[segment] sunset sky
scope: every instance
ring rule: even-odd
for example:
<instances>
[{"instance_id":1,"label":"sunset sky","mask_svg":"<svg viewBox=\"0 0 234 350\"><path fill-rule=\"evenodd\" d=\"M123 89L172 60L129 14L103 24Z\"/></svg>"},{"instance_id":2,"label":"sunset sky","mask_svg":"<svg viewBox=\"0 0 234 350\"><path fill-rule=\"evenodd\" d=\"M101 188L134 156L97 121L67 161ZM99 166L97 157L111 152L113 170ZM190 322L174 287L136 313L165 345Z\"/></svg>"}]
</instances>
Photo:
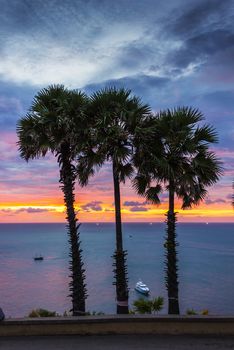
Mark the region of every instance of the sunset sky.
<instances>
[{"instance_id":1,"label":"sunset sky","mask_svg":"<svg viewBox=\"0 0 234 350\"><path fill-rule=\"evenodd\" d=\"M179 221L200 222L234 222L234 213L231 202L234 171L234 0L221 0L120 0L116 1L108 0L0 0L0 40L1 44L0 81L0 222L64 222L65 218L62 195L58 182L59 176L58 165L52 155L27 163L19 157L17 148L16 123L27 111L36 92L40 89L54 83L63 83L66 87L82 89L89 94L102 87L113 86L129 88L145 102L150 104L155 112L161 109L182 106L198 107L204 114L206 121L215 127L219 135L219 144L212 148L224 163L224 175L218 184L209 189L209 194L203 204L191 210L182 211L178 202ZM102 169L90 182L86 188L76 188L76 206L80 220L88 222L114 221L113 190L111 170L107 163ZM161 206L156 206L148 204L134 193L129 182L121 186L123 221L162 221L167 207L167 193L163 194Z\"/></svg>"}]
</instances>

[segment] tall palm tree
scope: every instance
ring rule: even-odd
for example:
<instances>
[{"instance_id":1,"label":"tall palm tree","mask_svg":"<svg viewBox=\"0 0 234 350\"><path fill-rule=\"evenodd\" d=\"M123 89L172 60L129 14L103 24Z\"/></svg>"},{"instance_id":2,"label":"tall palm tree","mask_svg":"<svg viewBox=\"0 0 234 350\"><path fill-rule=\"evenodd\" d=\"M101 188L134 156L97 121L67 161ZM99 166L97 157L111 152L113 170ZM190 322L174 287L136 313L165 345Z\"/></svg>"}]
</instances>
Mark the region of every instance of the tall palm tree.
<instances>
[{"instance_id":1,"label":"tall palm tree","mask_svg":"<svg viewBox=\"0 0 234 350\"><path fill-rule=\"evenodd\" d=\"M18 145L21 157L26 160L43 157L50 151L56 156L59 166L61 188L63 192L66 209L66 215L70 247L70 261L71 281L69 285L71 294L73 315L81 315L85 313L85 300L87 296L85 281L85 271L83 267L81 245L79 234L77 220L74 206L75 198L74 191L76 175L74 163L75 158L85 144L88 130L87 119L85 113L87 108L88 100L86 95L78 91L70 91L66 89L61 85L54 85L41 90L34 98L30 109L26 116L20 119L17 126L17 131L19 139Z\"/></svg>"},{"instance_id":2,"label":"tall palm tree","mask_svg":"<svg viewBox=\"0 0 234 350\"><path fill-rule=\"evenodd\" d=\"M141 162L137 152L135 158L135 163L138 169L138 174L134 180L134 185L140 195L144 195L148 200L158 203L159 201L158 194L164 189L168 190L169 207L166 216L167 229L166 234L166 240L164 246L166 250L166 276L165 280L168 293L168 314L179 314L178 277L176 230L175 196L182 200L182 208L188 208L197 204L204 199L207 193L206 187L212 185L217 182L222 172L221 163L209 149L210 144L217 142L217 135L214 129L210 125L199 126L198 123L204 119L202 114L196 109L185 107L169 110L162 112L150 120L155 125L154 132L150 134L152 139L140 148L141 152L143 147L145 151L141 157Z\"/></svg>"},{"instance_id":3,"label":"tall palm tree","mask_svg":"<svg viewBox=\"0 0 234 350\"><path fill-rule=\"evenodd\" d=\"M114 266L117 307L117 314L128 314L128 285L126 261L126 257L127 253L123 247L121 211L120 183L123 182L132 175L133 169L131 162L132 152L132 138L140 120L144 119L150 110L147 105L143 105L137 97L131 95L131 91L125 89L107 88L94 93L91 97L91 101L89 113L95 121L95 128L93 131L93 147L86 152L79 160L80 167L78 170L82 179L81 184L86 185L89 176L94 174L94 166L100 167L106 161L111 162L114 188L115 218L116 228L116 249L113 256L114 260ZM84 177L85 169L89 170Z\"/></svg>"}]
</instances>

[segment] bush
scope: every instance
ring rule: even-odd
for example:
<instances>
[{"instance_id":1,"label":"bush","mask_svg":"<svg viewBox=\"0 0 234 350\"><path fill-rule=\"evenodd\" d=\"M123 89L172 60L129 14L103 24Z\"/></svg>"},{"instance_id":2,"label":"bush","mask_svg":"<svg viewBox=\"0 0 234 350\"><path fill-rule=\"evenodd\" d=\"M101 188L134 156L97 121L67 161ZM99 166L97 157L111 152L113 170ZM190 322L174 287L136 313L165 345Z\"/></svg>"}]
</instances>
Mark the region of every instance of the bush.
<instances>
[{"instance_id":1,"label":"bush","mask_svg":"<svg viewBox=\"0 0 234 350\"><path fill-rule=\"evenodd\" d=\"M72 312L70 311L65 310L63 314L63 317L67 317L72 316Z\"/></svg>"},{"instance_id":2,"label":"bush","mask_svg":"<svg viewBox=\"0 0 234 350\"><path fill-rule=\"evenodd\" d=\"M138 313L143 314L147 313L151 314L152 310L152 302L150 300L146 300L142 298L138 298L140 299L134 301L133 304L135 308L135 309Z\"/></svg>"},{"instance_id":3,"label":"bush","mask_svg":"<svg viewBox=\"0 0 234 350\"><path fill-rule=\"evenodd\" d=\"M63 315L61 315L55 312L56 311L51 311L44 309L40 308L38 309L33 309L29 314L27 317L33 318L42 317L62 317L60 316L67 317L72 316L72 315L71 311L64 311ZM84 314L87 316L93 316L106 315L102 312L98 312L94 311L90 312L89 311Z\"/></svg>"},{"instance_id":4,"label":"bush","mask_svg":"<svg viewBox=\"0 0 234 350\"><path fill-rule=\"evenodd\" d=\"M137 299L139 300L134 301L133 306L134 304L135 310L133 310L141 314L151 314L157 312L157 313L162 310L164 302L164 298L159 296L151 300L146 300L142 298Z\"/></svg>"},{"instance_id":5,"label":"bush","mask_svg":"<svg viewBox=\"0 0 234 350\"><path fill-rule=\"evenodd\" d=\"M186 314L189 315L197 315L200 314L193 309L187 309ZM199 313L202 315L207 315L209 314L209 310L208 309L204 309Z\"/></svg>"},{"instance_id":6,"label":"bush","mask_svg":"<svg viewBox=\"0 0 234 350\"><path fill-rule=\"evenodd\" d=\"M32 310L28 315L28 317L34 318L39 317L39 315L37 311L38 310Z\"/></svg>"},{"instance_id":7,"label":"bush","mask_svg":"<svg viewBox=\"0 0 234 350\"><path fill-rule=\"evenodd\" d=\"M105 313L101 312L92 311L92 312L89 311L84 314L87 316L96 316L105 315Z\"/></svg>"},{"instance_id":8,"label":"bush","mask_svg":"<svg viewBox=\"0 0 234 350\"><path fill-rule=\"evenodd\" d=\"M130 309L129 310L129 314L134 315L136 312L134 310Z\"/></svg>"},{"instance_id":9,"label":"bush","mask_svg":"<svg viewBox=\"0 0 234 350\"><path fill-rule=\"evenodd\" d=\"M208 309L205 309L201 311L201 315L209 315L209 313Z\"/></svg>"},{"instance_id":10,"label":"bush","mask_svg":"<svg viewBox=\"0 0 234 350\"><path fill-rule=\"evenodd\" d=\"M34 318L39 317L53 317L58 316L56 312L55 311L51 311L44 309L40 308L38 309L34 309L29 313L28 317Z\"/></svg>"},{"instance_id":11,"label":"bush","mask_svg":"<svg viewBox=\"0 0 234 350\"><path fill-rule=\"evenodd\" d=\"M193 309L187 309L186 314L189 315L197 315L197 312Z\"/></svg>"},{"instance_id":12,"label":"bush","mask_svg":"<svg viewBox=\"0 0 234 350\"><path fill-rule=\"evenodd\" d=\"M155 314L155 312L157 313L162 310L164 303L164 298L159 296L159 297L154 298L152 301L152 310Z\"/></svg>"}]
</instances>

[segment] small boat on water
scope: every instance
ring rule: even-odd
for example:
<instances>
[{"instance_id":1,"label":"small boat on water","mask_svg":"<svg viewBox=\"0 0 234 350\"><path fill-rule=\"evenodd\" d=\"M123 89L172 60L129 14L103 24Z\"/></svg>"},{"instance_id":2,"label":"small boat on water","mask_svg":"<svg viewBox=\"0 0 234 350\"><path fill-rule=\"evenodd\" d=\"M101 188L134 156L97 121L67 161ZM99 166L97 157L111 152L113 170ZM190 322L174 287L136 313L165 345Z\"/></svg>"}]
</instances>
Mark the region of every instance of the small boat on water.
<instances>
[{"instance_id":1,"label":"small boat on water","mask_svg":"<svg viewBox=\"0 0 234 350\"><path fill-rule=\"evenodd\" d=\"M37 256L35 256L34 259L36 261L40 261L44 260L44 257L41 255Z\"/></svg>"},{"instance_id":2,"label":"small boat on water","mask_svg":"<svg viewBox=\"0 0 234 350\"><path fill-rule=\"evenodd\" d=\"M145 284L140 280L136 283L135 290L145 295L148 295L150 291L146 284Z\"/></svg>"}]
</instances>

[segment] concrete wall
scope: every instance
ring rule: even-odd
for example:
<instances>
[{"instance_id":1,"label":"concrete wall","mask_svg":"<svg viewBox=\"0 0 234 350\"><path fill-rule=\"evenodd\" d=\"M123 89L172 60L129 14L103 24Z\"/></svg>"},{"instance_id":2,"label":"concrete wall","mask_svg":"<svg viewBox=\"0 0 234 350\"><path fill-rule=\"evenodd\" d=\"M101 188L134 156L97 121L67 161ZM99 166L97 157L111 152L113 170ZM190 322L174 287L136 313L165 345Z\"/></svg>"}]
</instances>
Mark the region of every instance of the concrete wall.
<instances>
[{"instance_id":1,"label":"concrete wall","mask_svg":"<svg viewBox=\"0 0 234 350\"><path fill-rule=\"evenodd\" d=\"M38 318L10 319L0 322L0 336L35 335L67 335L78 334L82 335L89 334L178 334L221 335L234 335L234 317L194 316L163 316L133 315L116 315L112 316L103 316L67 317L45 318Z\"/></svg>"}]
</instances>

